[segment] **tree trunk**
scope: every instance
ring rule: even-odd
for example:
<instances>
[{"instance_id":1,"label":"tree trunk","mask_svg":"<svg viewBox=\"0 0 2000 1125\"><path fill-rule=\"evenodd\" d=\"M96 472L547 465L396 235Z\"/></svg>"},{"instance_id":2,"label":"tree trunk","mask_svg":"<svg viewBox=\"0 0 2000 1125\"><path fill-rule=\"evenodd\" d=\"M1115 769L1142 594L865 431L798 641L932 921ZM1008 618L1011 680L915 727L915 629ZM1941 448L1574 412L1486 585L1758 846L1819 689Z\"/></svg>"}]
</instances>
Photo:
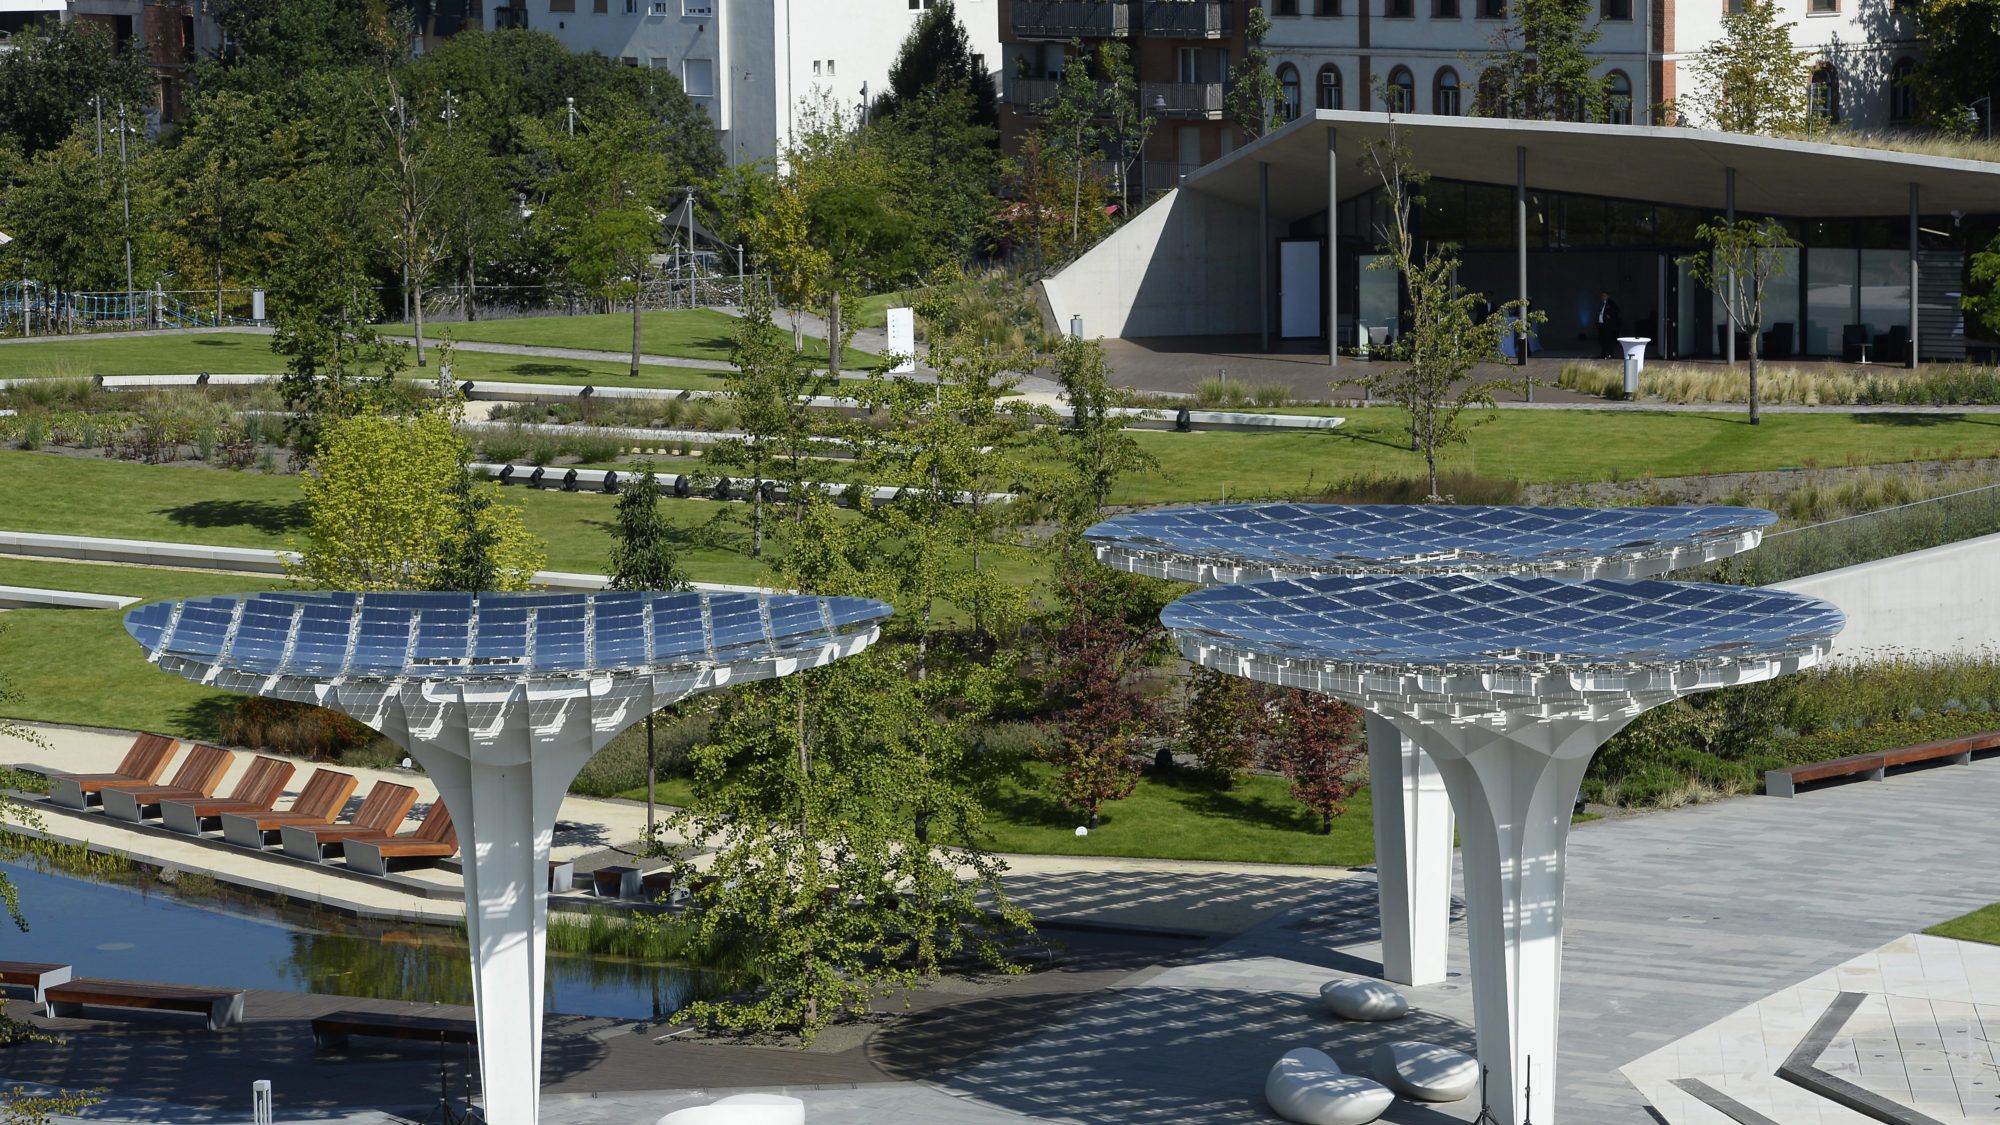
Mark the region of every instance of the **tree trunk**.
<instances>
[{"instance_id":1,"label":"tree trunk","mask_svg":"<svg viewBox=\"0 0 2000 1125\"><path fill-rule=\"evenodd\" d=\"M465 262L465 314L467 322L476 321L476 252L471 237L467 238Z\"/></svg>"},{"instance_id":2,"label":"tree trunk","mask_svg":"<svg viewBox=\"0 0 2000 1125\"><path fill-rule=\"evenodd\" d=\"M415 362L418 369L426 366L424 331L424 314L421 282L415 282L412 286L414 313Z\"/></svg>"},{"instance_id":3,"label":"tree trunk","mask_svg":"<svg viewBox=\"0 0 2000 1125\"><path fill-rule=\"evenodd\" d=\"M1749 422L1753 425L1760 425L1759 381L1761 362L1759 343L1759 334L1753 328L1749 335Z\"/></svg>"},{"instance_id":4,"label":"tree trunk","mask_svg":"<svg viewBox=\"0 0 2000 1125\"><path fill-rule=\"evenodd\" d=\"M754 477L752 493L753 517L753 544L751 553L753 558L761 557L763 538L763 492L764 472L760 461Z\"/></svg>"},{"instance_id":5,"label":"tree trunk","mask_svg":"<svg viewBox=\"0 0 2000 1125\"><path fill-rule=\"evenodd\" d=\"M640 373L641 341L641 301L642 289L635 290L632 302L632 343L629 375L636 380Z\"/></svg>"},{"instance_id":6,"label":"tree trunk","mask_svg":"<svg viewBox=\"0 0 2000 1125\"><path fill-rule=\"evenodd\" d=\"M837 379L841 370L841 327L842 313L840 292L836 289L833 293L829 302L828 345L828 368L830 376Z\"/></svg>"},{"instance_id":7,"label":"tree trunk","mask_svg":"<svg viewBox=\"0 0 2000 1125\"><path fill-rule=\"evenodd\" d=\"M647 841L649 845L655 841L656 764L654 730L654 713L649 711L646 717L647 789L646 822Z\"/></svg>"},{"instance_id":8,"label":"tree trunk","mask_svg":"<svg viewBox=\"0 0 2000 1125\"><path fill-rule=\"evenodd\" d=\"M1331 829L1332 816L1330 812L1322 811L1322 821L1320 830L1322 835L1330 835Z\"/></svg>"}]
</instances>

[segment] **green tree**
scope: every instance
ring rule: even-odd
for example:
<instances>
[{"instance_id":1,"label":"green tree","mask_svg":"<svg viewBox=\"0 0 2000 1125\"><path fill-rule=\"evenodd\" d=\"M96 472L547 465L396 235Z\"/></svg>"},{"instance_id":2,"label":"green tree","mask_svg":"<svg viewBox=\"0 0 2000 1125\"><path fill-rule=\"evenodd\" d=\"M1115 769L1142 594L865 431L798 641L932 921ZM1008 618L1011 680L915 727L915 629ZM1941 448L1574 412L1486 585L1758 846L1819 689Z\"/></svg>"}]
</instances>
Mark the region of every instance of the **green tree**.
<instances>
[{"instance_id":1,"label":"green tree","mask_svg":"<svg viewBox=\"0 0 2000 1125\"><path fill-rule=\"evenodd\" d=\"M217 0L213 10L217 26L229 48L222 59L229 80L240 89L282 87L308 74L379 64L404 44L408 26L394 19L402 5L383 0Z\"/></svg>"},{"instance_id":2,"label":"green tree","mask_svg":"<svg viewBox=\"0 0 2000 1125\"><path fill-rule=\"evenodd\" d=\"M1272 27L1261 3L1249 6L1245 24L1245 54L1241 66L1232 69L1232 80L1226 101L1226 115L1252 139L1259 137L1286 124L1286 109L1281 86L1273 69L1270 56L1263 44Z\"/></svg>"},{"instance_id":3,"label":"green tree","mask_svg":"<svg viewBox=\"0 0 2000 1125\"><path fill-rule=\"evenodd\" d=\"M1063 337L1054 348L1054 370L1071 414L1066 424L1045 427L1035 433L1035 444L1051 455L1039 461L1045 470L1037 478L1039 498L1056 516L1068 541L1080 543L1081 532L1100 519L1118 479L1129 473L1156 467L1158 462L1134 438L1114 411L1129 404L1131 393L1112 384L1101 341Z\"/></svg>"},{"instance_id":4,"label":"green tree","mask_svg":"<svg viewBox=\"0 0 2000 1125\"><path fill-rule=\"evenodd\" d=\"M873 106L877 117L893 117L921 98L962 92L970 102L968 121L997 135L999 120L997 92L992 77L976 60L969 35L959 19L954 0L941 0L923 12L912 26L890 68L887 89Z\"/></svg>"},{"instance_id":5,"label":"green tree","mask_svg":"<svg viewBox=\"0 0 2000 1125\"><path fill-rule=\"evenodd\" d=\"M257 211L259 183L275 173L270 138L278 123L268 104L252 96L225 88L196 90L167 155L169 165L167 212L168 228L177 243L176 257L186 263L187 273L214 281L217 324L225 314L224 291L230 280L260 280L258 265L265 247Z\"/></svg>"},{"instance_id":6,"label":"green tree","mask_svg":"<svg viewBox=\"0 0 2000 1125\"><path fill-rule=\"evenodd\" d=\"M1499 355L1501 338L1517 324L1525 333L1544 318L1538 313L1524 313L1519 301L1506 303L1482 319L1483 297L1456 284L1458 262L1450 245L1421 245L1411 223L1411 211L1422 203L1421 191L1428 177L1413 165L1410 153L1393 131L1388 138L1368 144L1363 165L1383 185L1386 221L1377 233L1386 252L1377 266L1396 270L1401 277L1406 300L1406 328L1396 339L1393 352L1399 366L1368 379L1368 387L1409 411L1412 449L1425 457L1430 502L1443 502L1437 487L1437 461L1444 448L1464 443L1475 420L1466 416L1468 409L1494 407L1492 392L1507 381L1471 378L1477 366Z\"/></svg>"},{"instance_id":7,"label":"green tree","mask_svg":"<svg viewBox=\"0 0 2000 1125\"><path fill-rule=\"evenodd\" d=\"M922 91L898 104L894 112L880 117L870 128L870 140L884 155L895 212L908 222L912 235L911 259L918 264L967 261L987 241L999 203L992 191L998 168L997 129L978 121L971 96L961 88L946 87Z\"/></svg>"},{"instance_id":8,"label":"green tree","mask_svg":"<svg viewBox=\"0 0 2000 1125\"><path fill-rule=\"evenodd\" d=\"M734 370L725 375L725 392L744 436L724 440L711 447L707 461L721 470L736 469L751 476L752 557L762 557L765 541L765 484L774 481L788 494L794 521L802 513L806 481L820 427L810 400L831 390L832 378L817 371L810 359L795 349L773 321L770 295L753 285L731 348Z\"/></svg>"},{"instance_id":9,"label":"green tree","mask_svg":"<svg viewBox=\"0 0 2000 1125\"><path fill-rule=\"evenodd\" d=\"M92 144L80 132L35 156L5 193L8 228L17 241L10 249L24 262L23 271L63 291L123 288L124 280L120 189L115 151L109 165L95 157Z\"/></svg>"},{"instance_id":10,"label":"green tree","mask_svg":"<svg viewBox=\"0 0 2000 1125\"><path fill-rule=\"evenodd\" d=\"M95 131L98 106L105 115L105 136L110 137L111 120L117 106L126 105L133 114L153 102L155 83L151 69L139 51L117 48L109 29L94 21L48 19L31 29L14 33L0 59L0 134L14 138L23 156L31 157L60 144L74 132L88 127Z\"/></svg>"},{"instance_id":11,"label":"green tree","mask_svg":"<svg viewBox=\"0 0 2000 1125\"><path fill-rule=\"evenodd\" d=\"M1357 709L1335 698L1291 688L1280 696L1279 708L1267 753L1269 765L1288 777L1291 797L1319 816L1321 834L1331 834L1332 819L1344 813L1346 802L1361 788L1367 752L1361 738L1362 716Z\"/></svg>"},{"instance_id":12,"label":"green tree","mask_svg":"<svg viewBox=\"0 0 2000 1125\"><path fill-rule=\"evenodd\" d=\"M483 146L475 133L454 129L455 106L411 104L393 71L386 76L374 114L385 143L392 215L389 242L400 262L402 286L413 320L416 366L425 367L424 291L452 246L464 205L482 191L461 181L486 171Z\"/></svg>"},{"instance_id":13,"label":"green tree","mask_svg":"<svg viewBox=\"0 0 2000 1125\"><path fill-rule=\"evenodd\" d=\"M2000 336L2000 237L1995 237L1984 249L1972 253L1969 263L1970 292L1961 298L1961 308L1973 315L1989 334Z\"/></svg>"},{"instance_id":14,"label":"green tree","mask_svg":"<svg viewBox=\"0 0 2000 1125\"><path fill-rule=\"evenodd\" d=\"M644 270L661 234L657 216L675 175L660 145L657 124L639 113L629 111L602 115L582 115L574 135L535 119L525 124L526 142L542 153L547 168L542 181L542 205L534 217L563 261L565 273L575 284L612 305L629 301L632 317L631 377L639 376L641 357L641 302Z\"/></svg>"},{"instance_id":15,"label":"green tree","mask_svg":"<svg viewBox=\"0 0 2000 1125\"><path fill-rule=\"evenodd\" d=\"M1235 787L1257 760L1257 737L1264 725L1263 693L1255 682L1196 665L1191 668L1189 693L1181 710L1178 741L1182 751L1195 759L1199 773L1213 784L1225 789Z\"/></svg>"},{"instance_id":16,"label":"green tree","mask_svg":"<svg viewBox=\"0 0 2000 1125\"><path fill-rule=\"evenodd\" d=\"M1099 104L1103 142L1112 155L1114 192L1121 201L1130 197L1130 174L1134 163L1142 157L1151 128L1151 119L1140 107L1140 96L1129 45L1119 41L1109 41L1098 47L1096 71L1100 77Z\"/></svg>"},{"instance_id":17,"label":"green tree","mask_svg":"<svg viewBox=\"0 0 2000 1125\"><path fill-rule=\"evenodd\" d=\"M1748 341L1749 382L1748 417L1753 426L1760 422L1759 386L1761 337L1764 320L1763 301L1771 282L1786 273L1799 245L1777 219L1743 219L1732 224L1717 218L1697 227L1697 239L1708 246L1708 252L1682 258L1697 281L1715 295Z\"/></svg>"},{"instance_id":18,"label":"green tree","mask_svg":"<svg viewBox=\"0 0 2000 1125\"><path fill-rule=\"evenodd\" d=\"M1487 56L1476 99L1477 112L1482 116L1538 120L1602 120L1605 111L1606 79L1593 75L1594 60L1588 53L1600 37L1596 0L1508 0L1509 23L1496 34Z\"/></svg>"},{"instance_id":19,"label":"green tree","mask_svg":"<svg viewBox=\"0 0 2000 1125\"><path fill-rule=\"evenodd\" d=\"M468 448L453 426L455 409L432 405L403 416L370 411L330 423L300 485L308 517L298 561L290 569L294 577L316 588L364 591L462 589L524 590L545 561L544 547L527 531L520 506L499 499L498 484L470 481Z\"/></svg>"},{"instance_id":20,"label":"green tree","mask_svg":"<svg viewBox=\"0 0 2000 1125\"><path fill-rule=\"evenodd\" d=\"M1105 137L1101 116L1107 99L1104 88L1079 40L1073 40L1056 92L1039 108L1045 124L1040 131L1045 157L1060 165L1068 190L1069 231L1063 257L1072 257L1087 245L1086 211L1101 215L1100 205L1107 188L1097 170Z\"/></svg>"},{"instance_id":21,"label":"green tree","mask_svg":"<svg viewBox=\"0 0 2000 1125\"><path fill-rule=\"evenodd\" d=\"M1993 0L1924 0L1916 6L1918 38L1923 47L1916 77L1918 109L1935 126L1955 131L1974 132L1984 130L1989 137L1995 105L2000 105L2000 70L1993 63L2000 55L2000 5Z\"/></svg>"},{"instance_id":22,"label":"green tree","mask_svg":"<svg viewBox=\"0 0 2000 1125\"><path fill-rule=\"evenodd\" d=\"M1811 61L1792 42L1793 23L1784 20L1777 0L1744 0L1723 13L1723 32L1684 65L1689 75L1689 92L1675 101L1675 112L1698 126L1730 132L1773 135L1806 131Z\"/></svg>"},{"instance_id":23,"label":"green tree","mask_svg":"<svg viewBox=\"0 0 2000 1125\"><path fill-rule=\"evenodd\" d=\"M620 479L609 568L609 589L629 591L680 591L690 586L679 558L674 528L661 509L658 480L649 462L637 470L627 473Z\"/></svg>"}]
</instances>

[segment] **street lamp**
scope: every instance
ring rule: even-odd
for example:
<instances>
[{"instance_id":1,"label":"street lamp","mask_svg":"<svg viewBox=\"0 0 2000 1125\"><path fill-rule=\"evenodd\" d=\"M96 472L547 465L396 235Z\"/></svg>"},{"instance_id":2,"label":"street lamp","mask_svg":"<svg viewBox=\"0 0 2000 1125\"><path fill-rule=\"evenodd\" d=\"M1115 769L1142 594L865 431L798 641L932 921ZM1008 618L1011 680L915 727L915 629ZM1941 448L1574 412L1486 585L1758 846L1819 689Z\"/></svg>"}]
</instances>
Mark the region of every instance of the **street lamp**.
<instances>
[{"instance_id":1,"label":"street lamp","mask_svg":"<svg viewBox=\"0 0 2000 1125\"><path fill-rule=\"evenodd\" d=\"M1986 140L1991 141L1993 136L1992 121L1992 97L1988 95L1967 102L1967 108L1974 116L1975 122L1983 123ZM1984 105L1987 111L1983 113L1972 107Z\"/></svg>"},{"instance_id":2,"label":"street lamp","mask_svg":"<svg viewBox=\"0 0 2000 1125\"><path fill-rule=\"evenodd\" d=\"M121 103L118 109L118 137L121 178L124 240L126 315L131 315L134 293L132 250L130 218L129 174L127 164L127 115L125 106Z\"/></svg>"},{"instance_id":3,"label":"street lamp","mask_svg":"<svg viewBox=\"0 0 2000 1125\"><path fill-rule=\"evenodd\" d=\"M1147 109L1148 115L1154 118L1164 117L1168 110L1168 105L1163 93L1156 90ZM1148 166L1149 162L1145 158L1144 146L1142 145L1140 153L1141 193L1142 204L1150 195L1149 173Z\"/></svg>"}]
</instances>

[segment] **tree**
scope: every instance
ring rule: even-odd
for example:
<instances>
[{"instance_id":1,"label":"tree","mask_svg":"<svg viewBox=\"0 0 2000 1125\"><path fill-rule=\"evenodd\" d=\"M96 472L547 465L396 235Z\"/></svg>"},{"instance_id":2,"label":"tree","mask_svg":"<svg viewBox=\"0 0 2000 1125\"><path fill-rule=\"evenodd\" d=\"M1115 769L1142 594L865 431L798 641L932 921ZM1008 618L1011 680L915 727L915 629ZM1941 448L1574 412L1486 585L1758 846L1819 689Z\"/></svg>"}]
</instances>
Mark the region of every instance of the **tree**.
<instances>
[{"instance_id":1,"label":"tree","mask_svg":"<svg viewBox=\"0 0 2000 1125\"><path fill-rule=\"evenodd\" d=\"M1264 725L1263 692L1255 682L1195 665L1190 672L1190 689L1180 716L1180 748L1197 761L1200 774L1225 790L1237 784L1257 760L1257 736Z\"/></svg>"},{"instance_id":2,"label":"tree","mask_svg":"<svg viewBox=\"0 0 2000 1125\"><path fill-rule=\"evenodd\" d=\"M1697 281L1714 293L1748 343L1749 377L1749 421L1753 426L1760 422L1759 388L1761 331L1764 317L1763 300L1772 280L1785 274L1799 244L1777 219L1745 219L1731 223L1718 219L1701 224L1696 231L1698 240L1708 245L1708 252L1682 258Z\"/></svg>"},{"instance_id":3,"label":"tree","mask_svg":"<svg viewBox=\"0 0 2000 1125\"><path fill-rule=\"evenodd\" d=\"M1332 819L1345 811L1345 802L1361 787L1360 775L1367 756L1361 737L1361 712L1336 698L1289 688L1282 694L1274 735L1267 753L1269 764L1289 778L1291 797L1319 815L1321 834L1330 834Z\"/></svg>"},{"instance_id":4,"label":"tree","mask_svg":"<svg viewBox=\"0 0 2000 1125\"><path fill-rule=\"evenodd\" d=\"M1035 434L1036 444L1052 455L1041 462L1049 471L1040 475L1038 492L1060 522L1066 536L1080 541L1081 532L1099 519L1117 481L1127 473L1155 467L1158 461L1125 429L1123 420L1112 413L1131 399L1130 392L1112 385L1101 341L1064 337L1055 345L1054 372L1072 416L1066 425L1044 427Z\"/></svg>"},{"instance_id":5,"label":"tree","mask_svg":"<svg viewBox=\"0 0 2000 1125\"><path fill-rule=\"evenodd\" d=\"M106 116L107 136L111 117L118 105L130 106L133 113L153 102L155 80L145 57L135 49L118 47L108 27L94 21L47 19L30 30L15 32L0 56L0 135L14 137L23 156L33 157L62 143L72 132L88 126L94 129L99 108Z\"/></svg>"},{"instance_id":6,"label":"tree","mask_svg":"<svg viewBox=\"0 0 2000 1125\"><path fill-rule=\"evenodd\" d=\"M264 247L257 211L257 184L274 173L270 136L278 124L267 103L238 91L222 88L196 91L166 155L170 163L168 221L191 273L214 281L216 324L221 324L225 315L224 289L231 276L252 277Z\"/></svg>"},{"instance_id":7,"label":"tree","mask_svg":"<svg viewBox=\"0 0 2000 1125\"><path fill-rule=\"evenodd\" d=\"M464 589L469 575L480 589L526 590L546 558L542 545L527 531L520 506L500 500L497 484L469 480L468 448L453 427L454 410L434 405L408 415L362 413L330 423L301 483L308 520L298 562L289 569L294 577L317 588L365 591Z\"/></svg>"},{"instance_id":8,"label":"tree","mask_svg":"<svg viewBox=\"0 0 2000 1125\"><path fill-rule=\"evenodd\" d=\"M1595 61L1588 52L1600 37L1596 0L1508 0L1509 23L1495 35L1476 96L1477 111L1483 116L1558 121L1603 119L1607 80L1593 75Z\"/></svg>"},{"instance_id":9,"label":"tree","mask_svg":"<svg viewBox=\"0 0 2000 1125\"><path fill-rule=\"evenodd\" d=\"M614 525L614 540L610 554L609 589L622 591L681 591L690 588L674 542L673 528L661 509L657 478L649 464L638 472L627 474L620 482ZM654 839L657 773L654 713L646 715L647 781L647 840Z\"/></svg>"},{"instance_id":10,"label":"tree","mask_svg":"<svg viewBox=\"0 0 2000 1125\"><path fill-rule=\"evenodd\" d=\"M1989 131L1995 106L2000 104L2000 69L1994 66L1994 58L2000 58L2000 7L1991 0L1926 0L1916 5L1918 38L1923 47L1916 76L1919 110L1935 127L1966 132Z\"/></svg>"},{"instance_id":11,"label":"tree","mask_svg":"<svg viewBox=\"0 0 2000 1125\"><path fill-rule=\"evenodd\" d=\"M18 241L12 248L38 279L61 290L122 289L124 284L120 186L114 154L109 168L95 156L90 143L81 132L35 155L5 194L9 228Z\"/></svg>"},{"instance_id":12,"label":"tree","mask_svg":"<svg viewBox=\"0 0 2000 1125\"><path fill-rule=\"evenodd\" d=\"M1226 102L1228 117L1252 139L1259 137L1286 124L1286 107L1283 100L1283 91L1273 70L1269 53L1263 44L1270 32L1271 24L1262 4L1252 4L1249 9L1245 24L1246 51L1241 65L1232 69L1232 80Z\"/></svg>"},{"instance_id":13,"label":"tree","mask_svg":"<svg viewBox=\"0 0 2000 1125\"><path fill-rule=\"evenodd\" d=\"M1045 123L1040 131L1045 154L1060 164L1068 190L1069 229L1065 256L1072 256L1088 243L1085 238L1085 201L1095 212L1106 192L1096 168L1101 159L1104 134L1100 120L1106 97L1079 39L1070 41L1068 58L1055 91L1039 109Z\"/></svg>"},{"instance_id":14,"label":"tree","mask_svg":"<svg viewBox=\"0 0 2000 1125\"><path fill-rule=\"evenodd\" d=\"M1387 252L1377 266L1394 269L1402 276L1408 312L1405 330L1396 339L1393 353L1400 366L1368 379L1368 387L1409 411L1412 450L1423 454L1428 474L1429 500L1438 503L1437 463L1441 450L1466 441L1472 421L1464 416L1469 408L1494 406L1492 392L1507 381L1471 379L1475 367L1499 354L1501 337L1511 330L1527 332L1543 318L1538 312L1524 315L1520 302L1509 302L1482 319L1483 297L1459 287L1455 279L1459 264L1450 245L1421 246L1411 224L1412 208L1422 203L1420 192L1428 177L1414 167L1410 153L1393 130L1388 138L1368 144L1362 164L1383 184L1387 221L1377 232Z\"/></svg>"},{"instance_id":15,"label":"tree","mask_svg":"<svg viewBox=\"0 0 2000 1125\"><path fill-rule=\"evenodd\" d=\"M912 26L890 68L887 89L875 102L874 110L878 117L893 117L926 96L963 92L970 101L969 121L997 134L999 120L997 92L991 75L977 61L969 36L960 20L953 0L941 0L923 12Z\"/></svg>"},{"instance_id":16,"label":"tree","mask_svg":"<svg viewBox=\"0 0 2000 1125\"><path fill-rule=\"evenodd\" d=\"M1103 123L1101 129L1104 143L1113 155L1113 189L1118 199L1127 200L1130 194L1130 172L1134 163L1142 157L1152 120L1140 107L1140 92L1132 63L1130 46L1121 41L1107 41L1098 48L1096 69L1099 76L1099 113Z\"/></svg>"},{"instance_id":17,"label":"tree","mask_svg":"<svg viewBox=\"0 0 2000 1125\"><path fill-rule=\"evenodd\" d=\"M895 211L909 224L913 237L912 260L925 264L955 263L971 257L988 239L998 203L992 192L998 166L997 129L978 120L972 96L961 88L945 87L922 91L898 104L894 112L879 117L870 128L870 143L880 149L887 163L888 185Z\"/></svg>"},{"instance_id":18,"label":"tree","mask_svg":"<svg viewBox=\"0 0 2000 1125\"><path fill-rule=\"evenodd\" d=\"M1675 112L1702 126L1723 131L1772 135L1806 131L1811 60L1795 48L1791 34L1794 24L1784 20L1776 0L1745 0L1722 13L1723 31L1686 64L1690 91L1675 102Z\"/></svg>"},{"instance_id":19,"label":"tree","mask_svg":"<svg viewBox=\"0 0 2000 1125\"><path fill-rule=\"evenodd\" d=\"M1961 306L1984 326L1989 334L2000 335L2000 237L1995 237L1984 249L1973 253L1970 258L1969 267L1970 292L1961 298Z\"/></svg>"},{"instance_id":20,"label":"tree","mask_svg":"<svg viewBox=\"0 0 2000 1125\"><path fill-rule=\"evenodd\" d=\"M1155 705L1126 680L1144 661L1157 632L1134 630L1126 616L1107 604L1116 596L1113 582L1097 570L1071 566L1063 577L1062 597L1068 613L1050 640L1048 694L1056 709L1054 724L1056 737L1049 753L1057 768L1053 796L1063 806L1096 828L1104 803L1126 798L1136 786L1139 772L1133 757L1141 737L1156 725Z\"/></svg>"},{"instance_id":21,"label":"tree","mask_svg":"<svg viewBox=\"0 0 2000 1125\"><path fill-rule=\"evenodd\" d=\"M657 143L657 125L635 111L580 115L576 133L570 134L538 120L526 124L527 143L542 153L548 167L542 182L542 205L534 217L561 258L571 281L610 304L629 300L632 316L631 377L639 377L641 357L641 300L644 271L661 231L656 213L672 184L673 172Z\"/></svg>"},{"instance_id":22,"label":"tree","mask_svg":"<svg viewBox=\"0 0 2000 1125\"><path fill-rule=\"evenodd\" d=\"M390 241L400 259L404 293L413 321L416 366L425 367L424 290L451 247L473 202L482 193L479 185L464 182L485 172L484 146L472 131L455 130L456 105L442 101L435 106L414 104L403 95L397 75L388 73L374 112L386 143L394 213Z\"/></svg>"},{"instance_id":23,"label":"tree","mask_svg":"<svg viewBox=\"0 0 2000 1125\"><path fill-rule=\"evenodd\" d=\"M765 483L775 480L789 495L795 521L802 509L808 468L820 427L810 401L830 389L832 378L817 371L810 359L792 347L772 319L771 298L761 287L749 287L748 304L738 323L732 349L733 370L724 376L726 394L744 435L711 446L707 461L721 469L744 469L752 479L752 557L762 557L765 537Z\"/></svg>"}]
</instances>

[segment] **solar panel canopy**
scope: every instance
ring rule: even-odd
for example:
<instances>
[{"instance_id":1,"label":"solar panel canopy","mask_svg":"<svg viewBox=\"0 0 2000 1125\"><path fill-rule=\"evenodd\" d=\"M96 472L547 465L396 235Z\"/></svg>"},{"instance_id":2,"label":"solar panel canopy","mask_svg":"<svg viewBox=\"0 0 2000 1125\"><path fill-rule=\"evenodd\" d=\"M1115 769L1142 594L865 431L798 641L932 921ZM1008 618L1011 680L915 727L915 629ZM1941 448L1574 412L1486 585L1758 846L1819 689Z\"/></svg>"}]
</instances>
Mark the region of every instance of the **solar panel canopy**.
<instances>
[{"instance_id":1,"label":"solar panel canopy","mask_svg":"<svg viewBox=\"0 0 2000 1125\"><path fill-rule=\"evenodd\" d=\"M152 603L126 613L126 629L149 653L245 675L312 680L439 681L549 679L765 662L816 653L830 645L873 633L892 609L867 599L709 592L505 593L395 593L271 592Z\"/></svg>"},{"instance_id":2,"label":"solar panel canopy","mask_svg":"<svg viewBox=\"0 0 2000 1125\"><path fill-rule=\"evenodd\" d=\"M1484 573L1542 574L1570 578L1648 577L1734 555L1755 546L1776 515L1763 509L1717 506L1594 508L1450 505L1362 505L1267 503L1161 509L1120 515L1093 526L1085 535L1101 562L1119 569L1200 584L1220 584L1328 574L1394 573L1415 574Z\"/></svg>"},{"instance_id":3,"label":"solar panel canopy","mask_svg":"<svg viewBox=\"0 0 2000 1125\"><path fill-rule=\"evenodd\" d=\"M1537 576L1336 576L1214 587L1185 596L1164 609L1161 620L1184 646L1239 656L1340 666L1365 671L1462 673L1615 669L1763 662L1818 653L1845 625L1841 611L1823 600L1777 590L1712 584L1610 580L1570 582Z\"/></svg>"}]
</instances>

